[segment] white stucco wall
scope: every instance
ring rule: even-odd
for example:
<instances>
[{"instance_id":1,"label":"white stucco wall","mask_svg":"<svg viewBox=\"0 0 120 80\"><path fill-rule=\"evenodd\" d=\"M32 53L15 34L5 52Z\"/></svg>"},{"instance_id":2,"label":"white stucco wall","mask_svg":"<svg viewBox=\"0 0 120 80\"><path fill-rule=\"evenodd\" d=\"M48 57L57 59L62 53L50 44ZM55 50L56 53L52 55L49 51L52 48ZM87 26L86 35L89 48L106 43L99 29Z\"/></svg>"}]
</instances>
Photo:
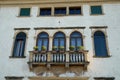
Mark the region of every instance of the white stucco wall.
<instances>
[{"instance_id":1,"label":"white stucco wall","mask_svg":"<svg viewBox=\"0 0 120 80\"><path fill-rule=\"evenodd\" d=\"M120 32L120 4L103 4L104 15L94 16L90 16L89 7L89 5L85 4L87 5L83 5L83 16L69 16L53 17L55 16L49 17L37 17L38 8L37 6L33 6L31 12L31 17L18 17L19 12L19 8L18 6L14 7L0 7L0 80L4 80L5 78L3 77L8 76L22 76L26 77L31 76L35 76L35 74L29 71L29 68L27 63L29 59L29 51L33 50L33 46L35 45L34 40L35 32L34 28L37 27L64 27L71 26L69 27L80 26L84 26L86 27L84 31L85 39L85 47L88 51L89 49L88 58L89 62L90 60L90 64L88 66L88 71L84 73L85 74L81 76L86 76L90 77L90 80L92 80L94 76L95 77L115 77L115 80L120 80L120 76L119 78L120 72L120 66L119 62L120 58L120 46L119 48L120 40L119 34ZM93 58L93 51L91 33L91 29L88 28L91 26L108 26L107 30L109 51L111 56L112 57L106 58ZM28 37L27 41L26 52L25 51L26 58L21 59L13 58L9 58L9 57L12 53L12 49L14 38L13 40L14 34L14 28L30 28L30 30L28 32ZM68 76L70 76L70 74L65 74ZM59 22L60 20L60 24Z\"/></svg>"}]
</instances>

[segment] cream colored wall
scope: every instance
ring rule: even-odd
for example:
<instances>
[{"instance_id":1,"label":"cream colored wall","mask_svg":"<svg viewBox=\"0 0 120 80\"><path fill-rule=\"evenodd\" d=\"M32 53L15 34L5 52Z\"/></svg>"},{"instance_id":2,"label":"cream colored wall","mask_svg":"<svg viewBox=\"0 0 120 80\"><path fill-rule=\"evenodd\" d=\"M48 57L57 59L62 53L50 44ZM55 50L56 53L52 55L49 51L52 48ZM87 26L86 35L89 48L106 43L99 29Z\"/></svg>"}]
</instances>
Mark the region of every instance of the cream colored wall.
<instances>
[{"instance_id":1,"label":"cream colored wall","mask_svg":"<svg viewBox=\"0 0 120 80\"><path fill-rule=\"evenodd\" d=\"M89 8L89 4L84 4L86 5L82 5L83 11L83 16L62 16L56 17L58 16L44 17L37 17L38 12L38 8L41 6L35 6L35 5L32 7L30 6L32 10L31 11L31 17L18 17L19 11L19 7L21 6L5 7L0 7L0 38L0 80L4 80L4 77L7 76L24 76L25 78L25 80L27 80L27 77L36 76L34 73L29 71L29 68L27 63L29 59L29 51L33 50L33 46L35 45L35 40L34 40L37 33L34 29L36 27L74 27L79 26L83 27L84 26L86 27L83 33L84 36L85 34L84 44L86 49L89 50L88 57L89 62L90 60L90 64L88 66L88 71L83 73L79 75L85 77L90 77L90 80L93 80L93 77L114 77L117 79L115 80L120 80L120 76L119 78L120 72L119 68L120 66L119 62L120 58L120 49L118 44L120 44L120 39L119 35L120 31L120 25L119 20L120 22L120 15L119 17L120 11L119 12L120 6L120 4L103 4L104 15L94 16L90 16ZM91 31L92 30L88 28L91 26L108 26L107 32L108 38L108 44L110 52L111 57L107 58L93 58L93 53L92 40L91 35L92 37ZM15 58L9 58L10 55L11 57L11 52L13 44L14 38L13 38L15 34L14 28L30 28L30 30L28 32L28 39L26 47L26 53L25 51L26 58L21 59ZM67 77L73 75L71 74L60 74ZM65 35L71 34L66 30L63 31L67 34ZM48 32L52 35L54 34L49 31ZM73 30L69 31L72 32L72 31ZM60 20L60 24L59 22Z\"/></svg>"}]
</instances>

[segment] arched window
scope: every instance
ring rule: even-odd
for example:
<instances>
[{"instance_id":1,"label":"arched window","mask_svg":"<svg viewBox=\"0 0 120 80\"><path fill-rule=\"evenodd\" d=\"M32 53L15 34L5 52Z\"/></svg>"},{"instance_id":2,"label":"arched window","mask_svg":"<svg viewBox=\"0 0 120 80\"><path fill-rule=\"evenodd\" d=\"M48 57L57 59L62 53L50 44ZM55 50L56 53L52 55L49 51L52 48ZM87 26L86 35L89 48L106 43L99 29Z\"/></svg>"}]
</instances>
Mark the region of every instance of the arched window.
<instances>
[{"instance_id":1,"label":"arched window","mask_svg":"<svg viewBox=\"0 0 120 80\"><path fill-rule=\"evenodd\" d=\"M101 57L108 56L107 52L106 41L104 33L100 31L96 31L94 34L94 44L95 52L95 56Z\"/></svg>"},{"instance_id":2,"label":"arched window","mask_svg":"<svg viewBox=\"0 0 120 80\"><path fill-rule=\"evenodd\" d=\"M74 46L75 48L76 51L78 46L83 46L83 42L81 33L80 33L76 31L74 32L70 35L70 46Z\"/></svg>"},{"instance_id":3,"label":"arched window","mask_svg":"<svg viewBox=\"0 0 120 80\"><path fill-rule=\"evenodd\" d=\"M60 32L57 32L54 36L53 42L53 46L56 46L58 51L59 49L60 51L60 46L63 46L65 50L65 37L64 33Z\"/></svg>"},{"instance_id":4,"label":"arched window","mask_svg":"<svg viewBox=\"0 0 120 80\"><path fill-rule=\"evenodd\" d=\"M13 57L24 57L25 44L26 40L26 34L23 32L21 32L17 34L15 41L13 53Z\"/></svg>"},{"instance_id":5,"label":"arched window","mask_svg":"<svg viewBox=\"0 0 120 80\"><path fill-rule=\"evenodd\" d=\"M42 46L45 46L48 51L49 38L48 34L45 32L43 32L39 34L37 38L37 45L39 50L41 51Z\"/></svg>"}]
</instances>

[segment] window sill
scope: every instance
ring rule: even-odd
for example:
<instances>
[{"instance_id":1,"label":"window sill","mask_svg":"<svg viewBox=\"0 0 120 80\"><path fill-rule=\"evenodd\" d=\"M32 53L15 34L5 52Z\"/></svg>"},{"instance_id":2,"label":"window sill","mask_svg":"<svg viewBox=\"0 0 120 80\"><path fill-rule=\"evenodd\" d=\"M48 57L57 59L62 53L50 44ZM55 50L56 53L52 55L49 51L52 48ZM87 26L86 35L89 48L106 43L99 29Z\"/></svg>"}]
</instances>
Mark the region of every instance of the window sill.
<instances>
[{"instance_id":1,"label":"window sill","mask_svg":"<svg viewBox=\"0 0 120 80\"><path fill-rule=\"evenodd\" d=\"M9 56L9 58L18 58L16 59L20 58L18 59L22 58L20 59L25 58L27 57L25 56L19 57Z\"/></svg>"},{"instance_id":2,"label":"window sill","mask_svg":"<svg viewBox=\"0 0 120 80\"><path fill-rule=\"evenodd\" d=\"M22 16L18 15L20 16L16 16L21 18L32 17L30 16Z\"/></svg>"},{"instance_id":3,"label":"window sill","mask_svg":"<svg viewBox=\"0 0 120 80\"><path fill-rule=\"evenodd\" d=\"M101 14L89 14L92 16L101 16L105 14L103 13Z\"/></svg>"},{"instance_id":4,"label":"window sill","mask_svg":"<svg viewBox=\"0 0 120 80\"><path fill-rule=\"evenodd\" d=\"M14 76L5 76L6 79L11 79L9 80L18 79L22 80L24 77L20 77Z\"/></svg>"},{"instance_id":5,"label":"window sill","mask_svg":"<svg viewBox=\"0 0 120 80\"><path fill-rule=\"evenodd\" d=\"M93 58L108 58L112 56L110 55L106 56L93 56Z\"/></svg>"},{"instance_id":6,"label":"window sill","mask_svg":"<svg viewBox=\"0 0 120 80\"><path fill-rule=\"evenodd\" d=\"M113 80L116 78L114 77L94 77L95 80L102 80L100 79L105 80L103 79L108 80L106 79L110 80L108 79Z\"/></svg>"},{"instance_id":7,"label":"window sill","mask_svg":"<svg viewBox=\"0 0 120 80\"><path fill-rule=\"evenodd\" d=\"M36 17L51 17L53 15L39 15Z\"/></svg>"},{"instance_id":8,"label":"window sill","mask_svg":"<svg viewBox=\"0 0 120 80\"><path fill-rule=\"evenodd\" d=\"M54 14L54 16L66 16L68 14Z\"/></svg>"},{"instance_id":9,"label":"window sill","mask_svg":"<svg viewBox=\"0 0 120 80\"><path fill-rule=\"evenodd\" d=\"M68 14L68 16L83 16L83 14Z\"/></svg>"}]
</instances>

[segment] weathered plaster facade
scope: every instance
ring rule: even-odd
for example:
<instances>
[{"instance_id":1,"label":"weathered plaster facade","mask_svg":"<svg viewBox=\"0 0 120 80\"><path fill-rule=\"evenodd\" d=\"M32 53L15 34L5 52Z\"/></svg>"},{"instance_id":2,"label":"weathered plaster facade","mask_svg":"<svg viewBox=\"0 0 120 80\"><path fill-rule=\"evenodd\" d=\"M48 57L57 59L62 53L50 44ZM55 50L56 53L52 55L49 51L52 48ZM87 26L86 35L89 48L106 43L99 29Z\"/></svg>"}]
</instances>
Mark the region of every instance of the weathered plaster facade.
<instances>
[{"instance_id":1,"label":"weathered plaster facade","mask_svg":"<svg viewBox=\"0 0 120 80\"><path fill-rule=\"evenodd\" d=\"M94 77L114 77L115 79L116 80L120 80L120 66L119 62L120 58L120 46L119 48L120 40L119 34L120 32L120 1L118 0L67 0L69 1L63 0L59 0L61 1L55 0L50 1L48 0L34 0L36 1L26 0L22 1L16 0L0 0L0 80L6 80L5 77L23 77L20 79L27 80L54 80L67 80L94 80ZM70 50L69 49L69 38L70 34L74 31L79 31L82 35L83 39L83 43L85 47L85 50L88 50L87 57L87 61L89 61L89 63L86 70L82 69L85 68L81 66L77 67L75 66L68 68L70 69L66 69L65 66L61 65L57 67L51 66L51 68L47 70L46 66L38 66L30 70L30 65L28 64L29 60L30 52L36 44L37 35L41 32L45 31L49 34L49 49L51 52L52 48L52 40L54 33L60 31L64 33L66 37L66 51ZM99 58L94 56L95 52L94 53L93 37L93 33L98 30L103 31L106 37L108 53L110 57L104 58ZM16 34L20 32L25 32L27 35L25 50L25 58L12 58L11 56L13 52L13 48L16 35ZM70 7L71 6L81 6L82 10L82 14L80 15L71 15L67 14L63 16L54 16L54 12L53 11L54 7L66 7ZM102 6L103 14L101 15L91 15L90 12L90 6L92 5L100 5ZM39 12L39 8L41 8L42 7L50 7L52 8L52 12L51 16L38 16ZM29 17L21 17L19 16L20 8L24 8L23 7L31 8L31 12ZM40 71L44 71L41 75ZM58 73L54 74L54 73L58 71Z\"/></svg>"}]
</instances>

